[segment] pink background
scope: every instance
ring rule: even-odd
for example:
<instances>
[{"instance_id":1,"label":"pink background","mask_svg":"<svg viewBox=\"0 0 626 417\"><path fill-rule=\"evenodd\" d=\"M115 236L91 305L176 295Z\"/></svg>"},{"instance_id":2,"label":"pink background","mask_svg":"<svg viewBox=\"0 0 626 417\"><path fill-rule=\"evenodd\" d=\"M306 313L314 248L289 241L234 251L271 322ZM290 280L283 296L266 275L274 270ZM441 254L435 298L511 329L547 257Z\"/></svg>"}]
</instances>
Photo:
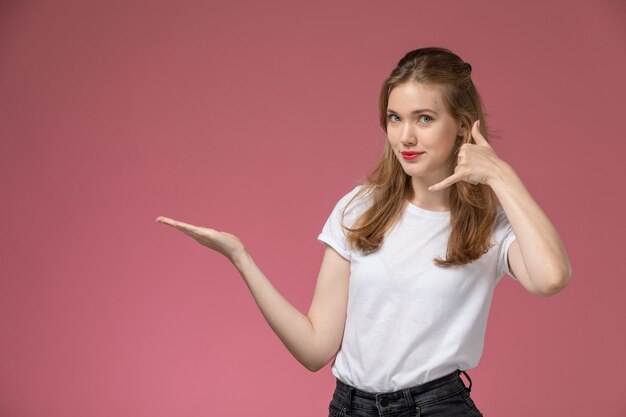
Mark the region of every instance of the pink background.
<instances>
[{"instance_id":1,"label":"pink background","mask_svg":"<svg viewBox=\"0 0 626 417\"><path fill-rule=\"evenodd\" d=\"M227 261L174 230L153 222L159 214L228 231L240 236L271 280L300 310L307 311L324 248L315 238L336 201L363 178L379 155L385 138L377 123L377 97L381 83L405 52L423 46L447 46L473 65L475 82L485 101L496 150L518 173L560 230L575 269L572 284L555 298L534 298L508 277L497 288L491 313L484 356L472 375L476 402L487 416L623 416L626 403L624 232L624 109L626 61L626 7L622 0L529 2L451 1L146 1L4 1L0 10L0 417L210 416L324 416L335 383L329 367L312 374L295 361L267 326L238 274Z\"/></svg>"}]
</instances>

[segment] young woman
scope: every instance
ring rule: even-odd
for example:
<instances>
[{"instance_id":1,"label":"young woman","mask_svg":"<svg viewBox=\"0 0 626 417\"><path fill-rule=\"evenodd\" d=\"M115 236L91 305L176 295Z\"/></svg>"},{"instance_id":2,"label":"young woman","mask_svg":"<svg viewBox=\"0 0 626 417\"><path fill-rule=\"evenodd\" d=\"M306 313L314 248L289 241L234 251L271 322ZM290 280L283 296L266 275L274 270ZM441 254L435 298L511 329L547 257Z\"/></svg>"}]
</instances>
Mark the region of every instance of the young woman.
<instances>
[{"instance_id":1,"label":"young woman","mask_svg":"<svg viewBox=\"0 0 626 417\"><path fill-rule=\"evenodd\" d=\"M239 239L230 234L161 217L156 221L173 226L208 247L225 255L240 272L266 320L295 358L314 372L335 358L332 368L337 387L329 407L331 416L481 416L470 397L471 381L465 371L476 366L482 353L487 318L494 288L505 273L513 276L532 294L544 296L555 294L567 285L572 270L559 234L510 165L500 159L488 143L481 100L471 80L471 66L446 48L421 48L405 54L383 85L380 97L380 123L388 138L382 157L367 181L344 196L334 208L319 237L326 247L310 310L304 316L278 293L253 260ZM467 388L459 374L464 373L470 384Z\"/></svg>"}]
</instances>

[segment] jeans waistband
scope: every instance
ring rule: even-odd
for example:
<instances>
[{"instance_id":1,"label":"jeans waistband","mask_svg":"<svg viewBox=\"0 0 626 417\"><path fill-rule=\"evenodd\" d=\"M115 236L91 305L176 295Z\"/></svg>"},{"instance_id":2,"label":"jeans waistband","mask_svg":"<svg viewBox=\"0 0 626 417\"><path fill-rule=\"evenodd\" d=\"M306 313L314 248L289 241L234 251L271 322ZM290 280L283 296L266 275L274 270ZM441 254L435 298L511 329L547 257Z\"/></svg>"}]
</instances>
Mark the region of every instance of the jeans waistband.
<instances>
[{"instance_id":1,"label":"jeans waistband","mask_svg":"<svg viewBox=\"0 0 626 417\"><path fill-rule=\"evenodd\" d=\"M349 411L351 408L372 409L377 409L381 414L384 412L390 412L396 409L407 407L414 408L457 394L464 390L471 391L472 382L469 376L465 371L456 370L451 373L417 386L407 388L392 392L380 393L372 393L363 391L344 383L337 379L335 393L334 391L333 398L344 405ZM463 372L469 383L469 387L466 387L460 376Z\"/></svg>"}]
</instances>

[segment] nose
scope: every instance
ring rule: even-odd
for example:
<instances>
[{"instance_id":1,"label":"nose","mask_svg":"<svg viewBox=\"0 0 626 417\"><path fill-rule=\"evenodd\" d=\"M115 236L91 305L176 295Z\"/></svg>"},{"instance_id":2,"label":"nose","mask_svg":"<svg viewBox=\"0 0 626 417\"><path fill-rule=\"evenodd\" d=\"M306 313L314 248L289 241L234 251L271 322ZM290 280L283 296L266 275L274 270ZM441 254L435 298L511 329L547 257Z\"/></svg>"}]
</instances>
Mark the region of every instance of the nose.
<instances>
[{"instance_id":1,"label":"nose","mask_svg":"<svg viewBox=\"0 0 626 417\"><path fill-rule=\"evenodd\" d=\"M400 139L402 144L406 146L414 146L417 142L417 140L414 129L412 129L412 127L409 123L405 123L402 128L401 137Z\"/></svg>"}]
</instances>

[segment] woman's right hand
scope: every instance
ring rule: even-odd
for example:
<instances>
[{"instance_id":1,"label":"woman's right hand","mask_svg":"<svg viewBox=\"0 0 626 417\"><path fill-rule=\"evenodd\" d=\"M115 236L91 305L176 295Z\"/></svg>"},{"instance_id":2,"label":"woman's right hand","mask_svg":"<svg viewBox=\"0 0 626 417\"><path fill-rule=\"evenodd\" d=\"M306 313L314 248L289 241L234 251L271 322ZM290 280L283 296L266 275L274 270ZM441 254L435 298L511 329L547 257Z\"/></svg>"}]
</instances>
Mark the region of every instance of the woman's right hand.
<instances>
[{"instance_id":1,"label":"woman's right hand","mask_svg":"<svg viewBox=\"0 0 626 417\"><path fill-rule=\"evenodd\" d=\"M246 253L245 248L240 239L230 233L222 232L209 228L196 226L171 219L163 216L158 216L156 222L169 225L175 228L194 239L199 243L224 255L233 263L240 257Z\"/></svg>"},{"instance_id":2,"label":"woman's right hand","mask_svg":"<svg viewBox=\"0 0 626 417\"><path fill-rule=\"evenodd\" d=\"M255 301L268 323L295 358L310 370L315 371L320 369L332 359L340 348L346 318L350 270L350 263L329 246L326 247L311 306L307 315L303 314L283 297L265 276L245 249L241 241L234 235L208 228L195 226L164 217L158 217L156 221L173 227L193 238L202 245L222 253L234 264L250 290Z\"/></svg>"}]
</instances>

